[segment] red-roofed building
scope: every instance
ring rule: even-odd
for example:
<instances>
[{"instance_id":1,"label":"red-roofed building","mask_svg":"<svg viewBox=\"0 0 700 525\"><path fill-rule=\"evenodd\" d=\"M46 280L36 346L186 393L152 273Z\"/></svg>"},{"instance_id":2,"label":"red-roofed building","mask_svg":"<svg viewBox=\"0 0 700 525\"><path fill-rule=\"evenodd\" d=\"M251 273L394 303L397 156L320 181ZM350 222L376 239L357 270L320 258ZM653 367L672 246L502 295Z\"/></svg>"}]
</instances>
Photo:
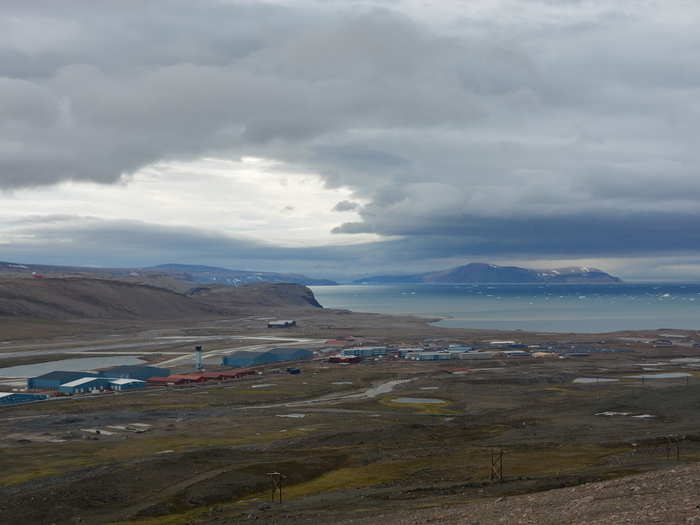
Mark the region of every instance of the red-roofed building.
<instances>
[{"instance_id":1,"label":"red-roofed building","mask_svg":"<svg viewBox=\"0 0 700 525\"><path fill-rule=\"evenodd\" d=\"M206 381L206 378L203 373L200 373L196 374L185 374L177 376L183 378L185 382L194 383L192 382L200 383Z\"/></svg>"},{"instance_id":2,"label":"red-roofed building","mask_svg":"<svg viewBox=\"0 0 700 525\"><path fill-rule=\"evenodd\" d=\"M333 363L357 363L361 361L361 357L357 356L343 355L336 355L328 358L328 362Z\"/></svg>"},{"instance_id":3,"label":"red-roofed building","mask_svg":"<svg viewBox=\"0 0 700 525\"><path fill-rule=\"evenodd\" d=\"M250 375L254 375L256 374L255 370L247 369L238 369L236 370L219 372L223 379L238 379L244 376Z\"/></svg>"},{"instance_id":4,"label":"red-roofed building","mask_svg":"<svg viewBox=\"0 0 700 525\"><path fill-rule=\"evenodd\" d=\"M206 379L203 374L176 374L165 377L153 377L148 379L148 383L154 385L165 385L174 384L176 385L190 383L197 383L204 382Z\"/></svg>"},{"instance_id":5,"label":"red-roofed building","mask_svg":"<svg viewBox=\"0 0 700 525\"><path fill-rule=\"evenodd\" d=\"M148 384L154 386L175 385L182 384L186 383L185 379L180 376L176 375L172 375L165 377L152 377L147 380Z\"/></svg>"},{"instance_id":6,"label":"red-roofed building","mask_svg":"<svg viewBox=\"0 0 700 525\"><path fill-rule=\"evenodd\" d=\"M201 374L205 379L206 380L220 380L224 378L222 374L222 372L204 372Z\"/></svg>"}]
</instances>

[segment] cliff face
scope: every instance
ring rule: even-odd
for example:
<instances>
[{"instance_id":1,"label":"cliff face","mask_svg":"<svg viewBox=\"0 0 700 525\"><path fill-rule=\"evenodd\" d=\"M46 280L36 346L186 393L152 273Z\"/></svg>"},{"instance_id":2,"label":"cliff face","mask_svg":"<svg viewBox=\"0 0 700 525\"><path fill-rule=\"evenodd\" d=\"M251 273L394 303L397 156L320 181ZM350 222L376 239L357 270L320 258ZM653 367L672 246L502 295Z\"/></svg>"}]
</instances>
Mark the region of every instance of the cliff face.
<instances>
[{"instance_id":1,"label":"cliff face","mask_svg":"<svg viewBox=\"0 0 700 525\"><path fill-rule=\"evenodd\" d=\"M483 263L469 263L469 264L446 270L416 274L375 276L357 280L356 283L378 284L383 283L413 283L417 282L434 283L536 283L540 282L567 283L612 283L621 282L620 279L595 268L583 267L573 267L544 270L529 269L512 266L501 266Z\"/></svg>"},{"instance_id":2,"label":"cliff face","mask_svg":"<svg viewBox=\"0 0 700 525\"><path fill-rule=\"evenodd\" d=\"M250 307L251 305L267 307L282 307L286 306L323 308L316 299L313 293L308 287L290 283L255 283L236 287L226 286L201 286L193 289L187 294L199 301L220 308L239 308Z\"/></svg>"}]
</instances>

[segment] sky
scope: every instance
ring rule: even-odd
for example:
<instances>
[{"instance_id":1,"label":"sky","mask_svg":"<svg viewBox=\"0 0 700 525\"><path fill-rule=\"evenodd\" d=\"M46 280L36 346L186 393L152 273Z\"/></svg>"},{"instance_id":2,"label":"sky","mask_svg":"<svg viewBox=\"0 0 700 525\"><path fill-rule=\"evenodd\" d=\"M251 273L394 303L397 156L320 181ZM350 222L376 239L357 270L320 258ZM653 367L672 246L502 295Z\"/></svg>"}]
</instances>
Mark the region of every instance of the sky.
<instances>
[{"instance_id":1,"label":"sky","mask_svg":"<svg viewBox=\"0 0 700 525\"><path fill-rule=\"evenodd\" d=\"M267 0L153 0L3 0L0 12L0 261L100 266L145 266L169 262L308 274L336 278L442 269L473 261L541 268L577 265L596 266L627 279L700 280L700 62L700 3L688 0Z\"/></svg>"}]
</instances>

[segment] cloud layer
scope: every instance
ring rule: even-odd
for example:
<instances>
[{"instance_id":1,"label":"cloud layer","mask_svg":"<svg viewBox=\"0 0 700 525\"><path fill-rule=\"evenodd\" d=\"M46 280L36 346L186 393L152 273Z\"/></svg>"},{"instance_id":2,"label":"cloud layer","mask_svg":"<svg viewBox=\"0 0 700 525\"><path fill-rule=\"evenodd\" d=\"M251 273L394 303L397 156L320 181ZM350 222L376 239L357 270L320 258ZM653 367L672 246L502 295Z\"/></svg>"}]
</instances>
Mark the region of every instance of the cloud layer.
<instances>
[{"instance_id":1,"label":"cloud layer","mask_svg":"<svg viewBox=\"0 0 700 525\"><path fill-rule=\"evenodd\" d=\"M0 18L0 187L7 189L50 185L67 179L112 184L153 163L217 156L234 159L249 156L272 159L286 169L321 175L328 188L347 188L353 199L327 203L338 215L337 233L378 235L393 239L352 249L368 264L387 264L399 254L419 263L442 258L611 258L698 253L700 178L697 172L700 133L699 5L685 1L517 1L446 2L430 13L417 2L257 2L206 0L196 3L174 0L159 2L66 0L62 2L5 0ZM235 245L229 260L263 260L259 246ZM166 257L172 241L166 231L145 243ZM342 251L307 250L307 261L335 260ZM210 226L196 230L204 236L231 235Z\"/></svg>"}]
</instances>

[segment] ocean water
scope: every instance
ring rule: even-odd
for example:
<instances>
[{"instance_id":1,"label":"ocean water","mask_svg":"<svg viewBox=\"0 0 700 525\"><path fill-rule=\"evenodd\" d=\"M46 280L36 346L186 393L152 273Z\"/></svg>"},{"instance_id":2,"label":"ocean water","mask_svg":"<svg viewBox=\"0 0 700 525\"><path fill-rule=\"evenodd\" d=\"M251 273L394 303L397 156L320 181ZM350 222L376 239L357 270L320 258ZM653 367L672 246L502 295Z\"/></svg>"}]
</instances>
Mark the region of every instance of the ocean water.
<instances>
[{"instance_id":1,"label":"ocean water","mask_svg":"<svg viewBox=\"0 0 700 525\"><path fill-rule=\"evenodd\" d=\"M700 283L624 283L616 284L409 284L316 286L311 288L323 307L392 314L409 314L444 318L436 325L448 327L535 331L540 332L572 332L589 333L666 328L687 329L700 329Z\"/></svg>"}]
</instances>

